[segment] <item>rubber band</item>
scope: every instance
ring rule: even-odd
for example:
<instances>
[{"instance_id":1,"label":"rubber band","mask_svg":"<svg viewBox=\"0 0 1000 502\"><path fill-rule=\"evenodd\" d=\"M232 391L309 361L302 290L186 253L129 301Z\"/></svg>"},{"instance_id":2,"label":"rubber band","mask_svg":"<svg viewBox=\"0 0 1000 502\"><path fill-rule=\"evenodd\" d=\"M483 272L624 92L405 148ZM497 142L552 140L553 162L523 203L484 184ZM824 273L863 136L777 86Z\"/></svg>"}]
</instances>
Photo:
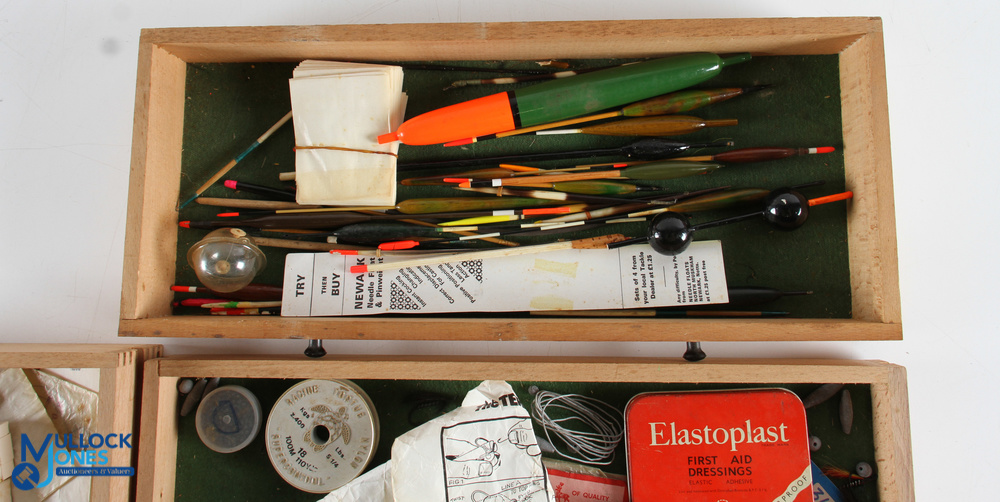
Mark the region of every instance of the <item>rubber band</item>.
<instances>
[{"instance_id":1,"label":"rubber band","mask_svg":"<svg viewBox=\"0 0 1000 502\"><path fill-rule=\"evenodd\" d=\"M343 147L327 146L315 146L310 145L306 146L295 146L294 149L318 149L331 150L346 151L362 153L378 154L389 155L398 158L398 154L392 152L355 149Z\"/></svg>"}]
</instances>

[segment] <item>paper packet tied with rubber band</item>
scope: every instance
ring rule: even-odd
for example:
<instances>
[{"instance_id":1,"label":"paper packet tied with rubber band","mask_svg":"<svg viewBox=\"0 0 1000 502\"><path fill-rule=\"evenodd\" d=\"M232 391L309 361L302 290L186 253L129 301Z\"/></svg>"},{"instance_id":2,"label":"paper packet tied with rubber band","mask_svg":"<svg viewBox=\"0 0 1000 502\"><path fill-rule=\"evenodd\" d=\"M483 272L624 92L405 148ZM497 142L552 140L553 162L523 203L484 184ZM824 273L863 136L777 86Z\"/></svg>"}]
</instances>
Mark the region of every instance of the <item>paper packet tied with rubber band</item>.
<instances>
[{"instance_id":1,"label":"paper packet tied with rubber band","mask_svg":"<svg viewBox=\"0 0 1000 502\"><path fill-rule=\"evenodd\" d=\"M301 204L390 206L396 204L396 162L398 143L379 145L377 136L396 129L404 117L406 95L402 91L403 71L399 66L307 60L296 67L289 83L295 142L296 201Z\"/></svg>"},{"instance_id":2,"label":"paper packet tied with rubber band","mask_svg":"<svg viewBox=\"0 0 1000 502\"><path fill-rule=\"evenodd\" d=\"M420 426L397 438L393 444L390 461L375 468L324 498L323 502L346 502L363 501L423 502L429 500L456 502L556 502L550 492L545 469L533 430L530 414L520 403L511 386L505 381L485 381L468 393L460 407Z\"/></svg>"}]
</instances>

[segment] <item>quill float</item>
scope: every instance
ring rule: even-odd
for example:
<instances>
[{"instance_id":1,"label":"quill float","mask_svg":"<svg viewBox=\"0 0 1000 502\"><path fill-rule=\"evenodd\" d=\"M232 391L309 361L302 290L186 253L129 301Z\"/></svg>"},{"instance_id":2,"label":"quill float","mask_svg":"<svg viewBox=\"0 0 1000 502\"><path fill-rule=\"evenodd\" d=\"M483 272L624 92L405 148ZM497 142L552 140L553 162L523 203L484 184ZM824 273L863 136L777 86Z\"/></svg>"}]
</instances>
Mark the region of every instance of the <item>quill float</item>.
<instances>
[{"instance_id":1,"label":"quill float","mask_svg":"<svg viewBox=\"0 0 1000 502\"><path fill-rule=\"evenodd\" d=\"M198 188L193 196L178 205L178 209L181 209L197 198L223 176L231 170L238 163L258 147L262 143L292 118L292 112L290 111L260 136L247 148L241 153L231 160L211 177L208 181Z\"/></svg>"},{"instance_id":2,"label":"quill float","mask_svg":"<svg viewBox=\"0 0 1000 502\"><path fill-rule=\"evenodd\" d=\"M350 224L379 219L404 219L413 217L408 215L421 215L426 218L437 213L445 213L515 209L537 208L561 205L557 201L519 197L445 197L443 198L424 198L404 200L393 206L400 214L345 212L298 212L273 214L253 217L245 219L231 219L191 221L182 221L177 224L183 228L210 229L226 227L241 227L267 229L315 229L334 228Z\"/></svg>"},{"instance_id":3,"label":"quill float","mask_svg":"<svg viewBox=\"0 0 1000 502\"><path fill-rule=\"evenodd\" d=\"M688 143L659 138L647 138L619 147L556 152L548 152L506 155L490 157L429 161L422 161L397 164L399 169L445 168L497 164L510 161L524 162L529 161L552 160L564 160L574 158L613 156L622 156L640 160L660 160L678 156L690 149L732 146L734 142L726 140L704 143Z\"/></svg>"},{"instance_id":4,"label":"quill float","mask_svg":"<svg viewBox=\"0 0 1000 502\"><path fill-rule=\"evenodd\" d=\"M802 148L758 147L737 149L710 155L679 158L674 160L709 161L732 163L749 163L783 159L794 156L829 153L835 151L834 147L828 146L824 147Z\"/></svg>"},{"instance_id":5,"label":"quill float","mask_svg":"<svg viewBox=\"0 0 1000 502\"><path fill-rule=\"evenodd\" d=\"M633 180L666 180L711 173L724 166L720 163L689 161L679 161L668 160L657 162L649 162L630 167L614 169L546 174L527 177L505 178L499 178L491 180L474 180L458 178L448 178L444 180L458 183L460 187L470 187L474 188L508 186L525 186L545 182L549 183L613 178L623 178Z\"/></svg>"},{"instance_id":6,"label":"quill float","mask_svg":"<svg viewBox=\"0 0 1000 502\"><path fill-rule=\"evenodd\" d=\"M234 180L226 180L224 183L225 186L236 191L243 191L265 196L270 196L277 200L284 201L290 201L294 202L295 198L295 194L294 190L280 188L276 188L245 182Z\"/></svg>"},{"instance_id":7,"label":"quill float","mask_svg":"<svg viewBox=\"0 0 1000 502\"><path fill-rule=\"evenodd\" d=\"M593 71L599 70L604 68L585 68L585 69L561 71L552 73L539 74L510 77L504 77L485 79L468 79L455 81L443 89L445 91L456 88L472 85L483 85L492 84L499 85L541 80L551 80L565 78Z\"/></svg>"},{"instance_id":8,"label":"quill float","mask_svg":"<svg viewBox=\"0 0 1000 502\"><path fill-rule=\"evenodd\" d=\"M170 288L172 292L195 293L210 293L226 299L249 301L278 300L282 295L282 288L279 286L252 283L236 291L225 293L212 291L208 288L201 286L183 286L175 285Z\"/></svg>"},{"instance_id":9,"label":"quill float","mask_svg":"<svg viewBox=\"0 0 1000 502\"><path fill-rule=\"evenodd\" d=\"M624 241L625 237L620 234L611 234L604 236L529 246L457 253L428 256L394 263L379 263L356 265L350 267L350 273L362 273L411 267L468 260L474 260L504 256L511 256L540 253L566 249L594 249L605 248L615 242Z\"/></svg>"},{"instance_id":10,"label":"quill float","mask_svg":"<svg viewBox=\"0 0 1000 502\"><path fill-rule=\"evenodd\" d=\"M697 117L682 115L649 117L643 117L585 126L572 129L550 129L533 132L537 135L583 134L609 136L668 136L689 134L705 128L733 126L738 125L738 119L727 119L705 120Z\"/></svg>"},{"instance_id":11,"label":"quill float","mask_svg":"<svg viewBox=\"0 0 1000 502\"><path fill-rule=\"evenodd\" d=\"M731 150L709 155L678 157L670 159L676 161L710 161L728 163L751 163L778 160L794 156L829 153L834 152L834 147L827 146L825 147L797 148L771 147L753 147ZM624 167L646 163L646 161L635 161L633 162L615 162L581 165L566 169L559 169L560 171L593 169L599 167ZM535 171L542 175L546 173Z\"/></svg>"},{"instance_id":12,"label":"quill float","mask_svg":"<svg viewBox=\"0 0 1000 502\"><path fill-rule=\"evenodd\" d=\"M499 228L503 225L494 225L490 228L501 230L497 232L462 237L456 240L441 239L433 240L402 240L382 243L377 246L381 250L402 250L429 244L444 245L482 238L530 234L543 232L552 233L577 230L602 224L612 224L644 221L649 217L669 211L680 212L690 212L711 210L759 201L772 192L765 189L712 189L694 197L680 196L673 196L673 205L650 209L646 203L627 204L572 214L575 218L559 217L539 220L532 224L520 225L516 229ZM460 225L474 223L467 220L443 222L437 230L470 230L483 231L483 227L454 227L450 225ZM473 222L477 224L486 222Z\"/></svg>"}]
</instances>

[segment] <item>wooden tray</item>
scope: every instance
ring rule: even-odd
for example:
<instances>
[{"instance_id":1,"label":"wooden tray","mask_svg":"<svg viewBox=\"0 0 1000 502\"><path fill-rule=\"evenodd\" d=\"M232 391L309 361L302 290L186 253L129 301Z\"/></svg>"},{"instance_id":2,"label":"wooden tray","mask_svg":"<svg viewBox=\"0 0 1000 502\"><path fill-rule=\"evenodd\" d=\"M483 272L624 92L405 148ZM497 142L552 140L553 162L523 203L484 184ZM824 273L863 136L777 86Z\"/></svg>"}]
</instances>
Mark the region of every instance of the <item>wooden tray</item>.
<instances>
[{"instance_id":1,"label":"wooden tray","mask_svg":"<svg viewBox=\"0 0 1000 502\"><path fill-rule=\"evenodd\" d=\"M339 339L624 341L789 340L885 340L902 338L882 29L878 18L812 18L804 19L749 19L447 24L363 26L307 26L163 29L142 30L140 47L121 312L119 333L124 336ZM728 53L748 51L757 56L810 55L838 55L845 183L855 194L847 213L851 307L849 318L753 319L595 319L477 317L473 318L419 317L312 318L184 316L172 314L170 286L176 277L178 203L184 123L185 86L188 63L293 62L309 58L390 61L423 60L525 60L540 59L637 58L697 51Z\"/></svg>"},{"instance_id":2,"label":"wooden tray","mask_svg":"<svg viewBox=\"0 0 1000 502\"><path fill-rule=\"evenodd\" d=\"M133 449L109 449L108 465L118 467L137 465L139 412L136 398L142 387L142 366L145 361L160 356L162 349L160 345L78 344L0 344L0 368L20 368L31 369L54 368L95 368L99 370L99 398L97 423L94 430L104 433L134 434ZM96 476L91 479L91 500L122 501L132 500L135 488L135 477Z\"/></svg>"},{"instance_id":3,"label":"wooden tray","mask_svg":"<svg viewBox=\"0 0 1000 502\"><path fill-rule=\"evenodd\" d=\"M526 382L585 382L647 384L766 385L818 384L825 383L866 384L870 390L870 402L879 499L883 501L913 501L913 486L905 368L878 361L801 360L718 360L697 364L665 359L529 358L509 359L370 357L346 357L309 360L303 357L272 357L232 356L223 358L203 357L171 357L152 360L145 365L138 479L138 500L169 500L174 499L178 449L178 393L175 385L180 377L198 377L287 379L287 388L300 379L351 379L356 381L390 379L397 385L405 385L407 381L479 381L489 379ZM393 413L392 417L382 416L383 432L380 442L391 445L392 437L387 437L386 428L406 419ZM262 401L265 418L271 409ZM217 464L220 473L225 468Z\"/></svg>"}]
</instances>

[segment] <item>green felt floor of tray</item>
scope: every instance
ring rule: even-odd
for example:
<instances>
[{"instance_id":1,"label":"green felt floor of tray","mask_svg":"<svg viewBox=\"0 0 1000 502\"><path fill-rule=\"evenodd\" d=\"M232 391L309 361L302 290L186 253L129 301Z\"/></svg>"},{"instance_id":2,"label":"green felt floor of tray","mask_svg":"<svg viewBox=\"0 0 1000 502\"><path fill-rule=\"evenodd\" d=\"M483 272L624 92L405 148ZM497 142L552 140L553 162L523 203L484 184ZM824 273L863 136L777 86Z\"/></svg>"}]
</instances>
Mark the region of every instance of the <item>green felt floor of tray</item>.
<instances>
[{"instance_id":1,"label":"green felt floor of tray","mask_svg":"<svg viewBox=\"0 0 1000 502\"><path fill-rule=\"evenodd\" d=\"M194 413L179 419L176 482L176 500L210 500L221 501L268 500L317 501L323 496L303 492L286 483L272 466L266 451L263 428L250 445L238 452L227 454L214 452L201 443L194 426ZM458 407L467 392L477 386L478 381L354 380L372 399L380 424L380 440L369 469L389 460L393 440L424 422ZM852 432L848 435L842 431L839 416L840 399L836 396L807 410L808 432L822 441L822 448L812 454L813 462L822 468L831 467L852 471L858 462L875 463L872 401L870 385L845 385L850 392L854 415ZM511 381L521 405L530 410L533 398L529 390L532 386L561 394L578 394L599 399L621 411L633 396L645 392L734 389L776 387L788 389L803 398L819 386L814 384L753 385L739 384L650 384L628 383L530 382ZM223 379L220 385L241 385L253 392L260 401L264 423L277 398L298 381L279 379ZM618 447L613 462L603 468L606 472L625 475L627 469L623 443ZM878 500L876 483L868 483L851 491L859 502ZM544 430L535 422L535 436L544 437ZM558 455L546 453L545 457L560 459Z\"/></svg>"},{"instance_id":2,"label":"green felt floor of tray","mask_svg":"<svg viewBox=\"0 0 1000 502\"><path fill-rule=\"evenodd\" d=\"M657 183L677 192L719 186L777 188L824 180L826 185L804 189L807 198L836 193L845 190L838 60L837 55L761 57L727 68L719 75L697 87L708 88L770 84L767 89L687 113L706 119L738 118L738 126L707 129L670 138L692 143L730 138L737 148L761 146L798 147L837 146L835 153L803 156L752 164L731 164L710 175ZM767 309L790 311L795 318L851 318L851 293L845 204L837 203L814 207L805 226L792 232L776 231L760 218L698 232L697 239L722 239L729 286L765 286L791 291L812 290L813 295L784 298ZM239 64L188 64L180 200L185 200L216 171L241 152L289 110L288 80L295 65L282 63ZM454 158L483 157L514 152L546 152L623 146L638 139L576 134L560 136L520 136L485 141L464 147L401 146L399 162ZM469 86L443 91L453 80L494 76L464 71L405 70L404 90L409 96L407 117L438 107L513 88L509 86ZM278 173L294 171L293 130L289 123L238 164L226 178L279 187ZM177 248L177 284L198 285L185 254L207 231L181 228ZM280 285L286 249L264 248L269 264L256 281ZM455 190L437 187L399 187L398 200L436 196L456 196ZM180 211L179 220L214 219L220 208L191 204ZM733 209L692 215L694 224L747 211ZM203 194L212 197L229 197L235 194L219 182ZM561 161L532 162L537 167L566 166L592 160L569 159ZM449 170L401 170L399 178L445 173ZM628 224L614 230L632 235L644 235L644 224ZM526 62L464 62L488 66L528 67ZM621 61L573 61L581 67L613 64ZM591 236L608 229L562 235L568 238ZM178 309L177 314L199 314L199 309ZM536 239L511 239L533 244ZM262 198L240 192L239 197ZM695 153L717 153L719 149Z\"/></svg>"}]
</instances>

